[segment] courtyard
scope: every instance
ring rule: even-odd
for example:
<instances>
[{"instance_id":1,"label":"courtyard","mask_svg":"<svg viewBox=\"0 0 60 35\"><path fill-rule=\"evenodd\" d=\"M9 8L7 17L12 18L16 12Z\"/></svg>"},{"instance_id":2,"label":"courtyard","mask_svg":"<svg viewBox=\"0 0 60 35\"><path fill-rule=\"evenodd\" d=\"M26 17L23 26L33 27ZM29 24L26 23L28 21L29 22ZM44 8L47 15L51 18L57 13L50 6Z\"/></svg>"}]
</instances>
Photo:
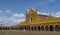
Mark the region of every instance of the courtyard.
<instances>
[{"instance_id":1,"label":"courtyard","mask_svg":"<svg viewBox=\"0 0 60 35\"><path fill-rule=\"evenodd\" d=\"M60 32L58 31L29 31L17 30L0 30L0 35L60 35Z\"/></svg>"}]
</instances>

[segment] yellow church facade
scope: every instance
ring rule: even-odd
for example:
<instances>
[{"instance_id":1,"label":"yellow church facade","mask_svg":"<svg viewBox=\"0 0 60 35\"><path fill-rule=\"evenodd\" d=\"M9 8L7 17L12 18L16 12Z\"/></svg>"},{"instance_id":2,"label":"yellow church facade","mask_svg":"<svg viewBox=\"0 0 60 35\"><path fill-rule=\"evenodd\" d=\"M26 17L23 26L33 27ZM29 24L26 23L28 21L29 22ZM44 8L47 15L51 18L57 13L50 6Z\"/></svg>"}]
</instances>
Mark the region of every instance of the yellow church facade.
<instances>
[{"instance_id":1,"label":"yellow church facade","mask_svg":"<svg viewBox=\"0 0 60 35\"><path fill-rule=\"evenodd\" d=\"M36 9L30 8L30 9L26 11L26 20L22 22L21 22L18 24L14 26L0 26L0 30L28 30L31 31L29 30L34 31L60 31L60 17L56 17L54 16L50 13L49 15L40 14L36 13L39 11Z\"/></svg>"},{"instance_id":2,"label":"yellow church facade","mask_svg":"<svg viewBox=\"0 0 60 35\"><path fill-rule=\"evenodd\" d=\"M20 29L30 30L37 31L60 31L60 18L58 17L53 16L51 13L48 15L38 14L37 11L38 13L37 9L29 8L31 9L27 10L26 15L26 20L25 21L20 23Z\"/></svg>"}]
</instances>

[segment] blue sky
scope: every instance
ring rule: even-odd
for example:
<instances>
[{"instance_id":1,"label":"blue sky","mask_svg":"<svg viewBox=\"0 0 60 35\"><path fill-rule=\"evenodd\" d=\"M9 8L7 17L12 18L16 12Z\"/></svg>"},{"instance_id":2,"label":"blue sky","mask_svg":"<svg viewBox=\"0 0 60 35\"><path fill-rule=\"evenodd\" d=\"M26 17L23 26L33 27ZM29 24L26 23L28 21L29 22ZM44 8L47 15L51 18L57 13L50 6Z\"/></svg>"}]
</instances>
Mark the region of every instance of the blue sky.
<instances>
[{"instance_id":1,"label":"blue sky","mask_svg":"<svg viewBox=\"0 0 60 35\"><path fill-rule=\"evenodd\" d=\"M38 9L39 13L43 13L44 14L45 13L46 14L50 12L50 11L55 15L60 16L60 0L0 0L0 24L7 25L14 25L18 23L19 21L20 23L22 19L22 21L25 20L26 9L30 9L28 8L32 7L36 9Z\"/></svg>"}]
</instances>

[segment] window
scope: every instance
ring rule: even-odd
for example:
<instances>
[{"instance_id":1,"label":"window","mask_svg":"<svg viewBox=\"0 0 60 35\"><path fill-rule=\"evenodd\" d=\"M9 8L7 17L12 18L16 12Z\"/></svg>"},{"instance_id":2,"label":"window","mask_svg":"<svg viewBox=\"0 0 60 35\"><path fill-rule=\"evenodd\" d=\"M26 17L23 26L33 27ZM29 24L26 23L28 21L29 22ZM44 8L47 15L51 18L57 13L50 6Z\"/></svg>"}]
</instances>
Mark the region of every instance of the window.
<instances>
[{"instance_id":1,"label":"window","mask_svg":"<svg viewBox=\"0 0 60 35\"><path fill-rule=\"evenodd\" d=\"M32 18L30 18L30 23L32 23Z\"/></svg>"}]
</instances>

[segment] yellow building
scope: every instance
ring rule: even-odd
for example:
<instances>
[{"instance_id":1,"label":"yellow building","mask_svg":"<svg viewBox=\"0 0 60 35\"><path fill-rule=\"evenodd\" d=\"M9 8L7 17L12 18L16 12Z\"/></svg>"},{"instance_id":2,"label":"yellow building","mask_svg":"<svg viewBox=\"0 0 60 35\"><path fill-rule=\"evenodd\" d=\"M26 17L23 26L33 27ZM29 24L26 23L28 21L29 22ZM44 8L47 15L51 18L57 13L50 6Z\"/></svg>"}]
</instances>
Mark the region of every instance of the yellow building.
<instances>
[{"instance_id":1,"label":"yellow building","mask_svg":"<svg viewBox=\"0 0 60 35\"><path fill-rule=\"evenodd\" d=\"M42 31L60 31L60 18L58 17L53 16L51 13L48 15L38 14L37 11L38 13L37 9L29 8L31 9L27 10L26 15L26 20L25 21L20 23L20 29L24 30L22 29L29 30Z\"/></svg>"},{"instance_id":2,"label":"yellow building","mask_svg":"<svg viewBox=\"0 0 60 35\"><path fill-rule=\"evenodd\" d=\"M30 9L26 11L26 20L14 26L0 26L0 30L3 30L1 29L6 30L15 30L19 29L20 30L26 30L39 31L60 31L60 18L58 17L53 16L51 13L48 15L38 14L37 12L39 11L36 9L30 8Z\"/></svg>"}]
</instances>

